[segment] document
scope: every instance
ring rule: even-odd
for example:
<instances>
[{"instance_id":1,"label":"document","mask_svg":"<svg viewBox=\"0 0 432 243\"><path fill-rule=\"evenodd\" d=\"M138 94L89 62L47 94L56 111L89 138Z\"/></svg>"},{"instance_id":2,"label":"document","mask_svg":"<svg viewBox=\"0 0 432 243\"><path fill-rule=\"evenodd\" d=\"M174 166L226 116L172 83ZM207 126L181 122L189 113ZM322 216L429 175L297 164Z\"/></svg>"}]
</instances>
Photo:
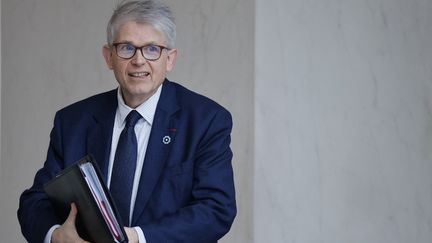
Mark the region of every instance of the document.
<instances>
[{"instance_id":1,"label":"document","mask_svg":"<svg viewBox=\"0 0 432 243\"><path fill-rule=\"evenodd\" d=\"M122 243L128 241L127 237L121 223L113 201L107 188L101 176L101 174L92 156L88 155L61 172L53 179L44 185L44 189L54 206L59 217L65 219L69 213L71 203L75 202L78 210L77 221L76 221L78 233L85 240L96 243Z\"/></svg>"}]
</instances>

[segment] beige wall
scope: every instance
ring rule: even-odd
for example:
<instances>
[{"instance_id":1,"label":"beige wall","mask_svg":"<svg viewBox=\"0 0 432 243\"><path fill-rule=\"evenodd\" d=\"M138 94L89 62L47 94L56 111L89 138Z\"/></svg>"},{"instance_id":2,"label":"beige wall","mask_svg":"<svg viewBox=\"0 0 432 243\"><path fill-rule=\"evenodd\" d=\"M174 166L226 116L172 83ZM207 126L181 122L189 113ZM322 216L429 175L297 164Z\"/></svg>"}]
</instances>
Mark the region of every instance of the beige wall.
<instances>
[{"instance_id":1,"label":"beige wall","mask_svg":"<svg viewBox=\"0 0 432 243\"><path fill-rule=\"evenodd\" d=\"M2 7L3 24L2 29L3 44L2 61L2 98L5 102L1 103L2 123L1 161L0 233L2 242L23 242L16 216L19 195L23 190L31 185L36 170L42 166L45 156L54 113L59 108L90 95L114 88L116 84L112 74L107 70L101 55L101 48L105 41L105 26L113 8L113 0L76 1L62 0L23 1L3 0ZM171 0L167 3L173 7L178 25L178 45L180 56L174 71L170 74L170 78L212 98L228 108L232 112L234 119L233 142L235 175L239 212L232 230L222 242L249 242L252 234L252 184L253 164L252 150L253 142L253 33L253 5L246 0L233 1L229 0L183 1Z\"/></svg>"}]
</instances>

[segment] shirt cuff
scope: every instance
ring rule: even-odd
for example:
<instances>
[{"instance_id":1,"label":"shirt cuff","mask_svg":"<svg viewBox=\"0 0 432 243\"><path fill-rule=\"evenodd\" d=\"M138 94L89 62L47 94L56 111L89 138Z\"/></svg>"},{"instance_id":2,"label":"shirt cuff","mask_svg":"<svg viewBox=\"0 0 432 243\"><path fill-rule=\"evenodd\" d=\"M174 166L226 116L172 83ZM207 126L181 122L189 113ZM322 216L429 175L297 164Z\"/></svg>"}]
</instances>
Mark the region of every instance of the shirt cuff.
<instances>
[{"instance_id":1,"label":"shirt cuff","mask_svg":"<svg viewBox=\"0 0 432 243\"><path fill-rule=\"evenodd\" d=\"M137 233L138 235L138 237L139 243L146 243L146 240L143 232L141 228L139 227L133 227Z\"/></svg>"},{"instance_id":2,"label":"shirt cuff","mask_svg":"<svg viewBox=\"0 0 432 243\"><path fill-rule=\"evenodd\" d=\"M55 225L51 227L47 233L44 239L44 242L42 243L51 243L52 234L54 231L56 229L60 227L60 225ZM139 243L146 243L146 240L143 232L140 227L134 227L135 231L137 232Z\"/></svg>"},{"instance_id":3,"label":"shirt cuff","mask_svg":"<svg viewBox=\"0 0 432 243\"><path fill-rule=\"evenodd\" d=\"M44 239L43 243L51 243L52 233L53 235L54 230L60 227L60 225L55 225L51 227L47 233Z\"/></svg>"}]
</instances>

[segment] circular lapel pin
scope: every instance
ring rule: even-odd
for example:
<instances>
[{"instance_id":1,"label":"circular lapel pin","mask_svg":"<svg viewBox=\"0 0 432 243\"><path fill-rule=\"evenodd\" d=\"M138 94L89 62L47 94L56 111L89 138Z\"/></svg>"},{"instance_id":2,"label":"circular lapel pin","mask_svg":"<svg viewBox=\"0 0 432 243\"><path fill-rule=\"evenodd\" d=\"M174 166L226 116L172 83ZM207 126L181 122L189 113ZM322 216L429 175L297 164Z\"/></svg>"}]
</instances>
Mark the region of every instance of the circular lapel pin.
<instances>
[{"instance_id":1,"label":"circular lapel pin","mask_svg":"<svg viewBox=\"0 0 432 243\"><path fill-rule=\"evenodd\" d=\"M171 138L168 136L164 136L163 139L163 143L165 144L169 144L171 142Z\"/></svg>"}]
</instances>

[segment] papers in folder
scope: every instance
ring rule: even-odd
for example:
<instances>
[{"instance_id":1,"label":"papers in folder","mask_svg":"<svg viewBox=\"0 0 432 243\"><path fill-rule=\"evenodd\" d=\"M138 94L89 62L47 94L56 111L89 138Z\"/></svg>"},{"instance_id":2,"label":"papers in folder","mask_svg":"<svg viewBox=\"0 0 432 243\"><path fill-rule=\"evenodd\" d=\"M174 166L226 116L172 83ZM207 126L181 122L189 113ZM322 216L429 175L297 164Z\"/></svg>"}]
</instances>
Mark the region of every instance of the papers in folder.
<instances>
[{"instance_id":1,"label":"papers in folder","mask_svg":"<svg viewBox=\"0 0 432 243\"><path fill-rule=\"evenodd\" d=\"M49 182L44 187L45 191L55 207L60 218L65 219L69 213L70 207L70 203L75 202L78 208L77 229L80 236L84 239L92 242L99 243L113 242L118 243L127 242L127 238L116 211L108 190L101 177L98 169L91 156L87 156L63 171L55 178Z\"/></svg>"},{"instance_id":2,"label":"papers in folder","mask_svg":"<svg viewBox=\"0 0 432 243\"><path fill-rule=\"evenodd\" d=\"M112 207L109 206L109 202L105 193L104 192L100 182L99 181L95 169L91 163L87 163L80 165L81 172L82 172L95 200L96 201L100 211L102 214L108 227L116 242L121 242L121 230L120 226L115 217Z\"/></svg>"}]
</instances>

